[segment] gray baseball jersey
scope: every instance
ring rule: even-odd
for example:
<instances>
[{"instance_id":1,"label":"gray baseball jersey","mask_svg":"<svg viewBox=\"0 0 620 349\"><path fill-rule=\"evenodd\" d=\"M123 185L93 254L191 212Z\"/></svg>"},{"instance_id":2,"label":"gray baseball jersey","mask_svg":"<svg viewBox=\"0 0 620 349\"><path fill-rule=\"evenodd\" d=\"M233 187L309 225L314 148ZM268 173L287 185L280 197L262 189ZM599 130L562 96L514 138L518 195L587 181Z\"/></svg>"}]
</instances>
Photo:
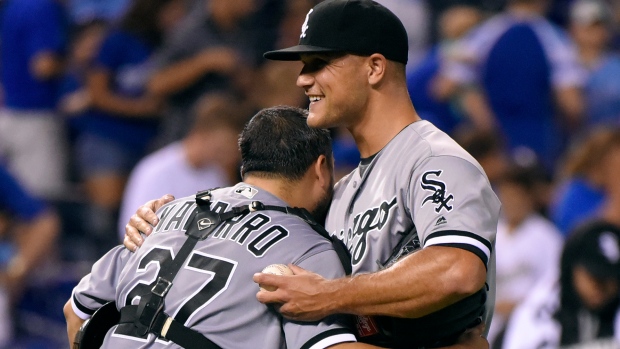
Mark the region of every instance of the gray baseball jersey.
<instances>
[{"instance_id":1,"label":"gray baseball jersey","mask_svg":"<svg viewBox=\"0 0 620 349\"><path fill-rule=\"evenodd\" d=\"M487 280L490 289L485 320L489 321L494 304L495 262L493 250L500 208L500 203L480 165L452 139L427 121L417 121L406 127L368 162L362 162L359 167L337 183L332 204L326 220L326 229L345 243L352 255L353 274L375 272L387 261L403 235L415 229L421 248L436 245L450 246L468 250L480 257L488 269Z\"/></svg>"},{"instance_id":2,"label":"gray baseball jersey","mask_svg":"<svg viewBox=\"0 0 620 349\"><path fill-rule=\"evenodd\" d=\"M187 326L203 334L222 348L325 348L336 343L356 341L344 317L334 316L315 323L301 323L284 320L272 307L259 303L256 298L258 287L252 280L253 274L272 264L295 264L329 278L344 276L344 271L330 242L318 234L299 217L275 211L260 211L247 214L223 223L205 240L199 242L178 273L165 300L165 312ZM164 206L157 213L161 221L137 253L131 253L122 246L116 247L94 264L91 274L84 277L74 289L72 299L73 310L83 319L87 318L106 301L116 300L117 307L139 303L140 295L150 292L162 261L173 259L186 239L183 228L196 206L194 196L176 200ZM286 206L284 202L263 190L241 183L233 187L213 190L211 209L219 213L258 199L266 205ZM131 324L114 326L107 334L102 348L180 348L176 344L158 339L152 334L142 338L133 336L123 327Z\"/></svg>"}]
</instances>

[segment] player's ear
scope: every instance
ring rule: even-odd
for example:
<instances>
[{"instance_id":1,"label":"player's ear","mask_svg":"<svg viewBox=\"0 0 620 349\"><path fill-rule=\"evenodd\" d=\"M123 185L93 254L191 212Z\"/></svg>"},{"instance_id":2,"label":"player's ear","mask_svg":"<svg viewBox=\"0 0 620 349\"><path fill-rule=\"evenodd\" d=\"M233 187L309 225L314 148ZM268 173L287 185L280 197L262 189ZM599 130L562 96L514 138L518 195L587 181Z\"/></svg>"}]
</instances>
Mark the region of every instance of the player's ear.
<instances>
[{"instance_id":1,"label":"player's ear","mask_svg":"<svg viewBox=\"0 0 620 349\"><path fill-rule=\"evenodd\" d=\"M314 173L317 179L317 183L323 188L327 187L332 185L332 179L331 181L332 171L332 167L329 161L332 161L324 155L320 155L315 162L313 166Z\"/></svg>"},{"instance_id":2,"label":"player's ear","mask_svg":"<svg viewBox=\"0 0 620 349\"><path fill-rule=\"evenodd\" d=\"M388 62L384 56L380 54L374 54L369 56L367 60L368 70L368 83L372 86L376 85L381 82L384 78L386 74L386 70Z\"/></svg>"}]
</instances>

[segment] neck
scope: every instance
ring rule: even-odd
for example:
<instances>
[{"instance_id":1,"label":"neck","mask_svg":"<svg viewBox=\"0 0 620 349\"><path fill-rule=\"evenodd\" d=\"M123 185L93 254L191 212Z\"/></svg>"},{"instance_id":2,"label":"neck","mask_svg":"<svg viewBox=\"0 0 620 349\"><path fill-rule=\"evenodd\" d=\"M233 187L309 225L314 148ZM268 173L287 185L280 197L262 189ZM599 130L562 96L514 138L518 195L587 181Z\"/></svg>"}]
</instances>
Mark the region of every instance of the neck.
<instances>
[{"instance_id":1,"label":"neck","mask_svg":"<svg viewBox=\"0 0 620 349\"><path fill-rule=\"evenodd\" d=\"M581 47L579 50L579 54L581 61L585 66L590 67L594 67L599 61L602 55L603 50L597 48L591 47Z\"/></svg>"},{"instance_id":2,"label":"neck","mask_svg":"<svg viewBox=\"0 0 620 349\"><path fill-rule=\"evenodd\" d=\"M304 194L306 190L301 190L300 183L293 183L287 180L280 178L266 178L247 174L244 179L243 182L259 188L268 192L282 200L290 207L300 207L308 209L307 204L307 199Z\"/></svg>"},{"instance_id":3,"label":"neck","mask_svg":"<svg viewBox=\"0 0 620 349\"><path fill-rule=\"evenodd\" d=\"M415 110L412 104L406 88L393 88L386 91L374 91L369 101L368 106L362 117L354 124L348 127L348 128L354 139L362 157L365 158L373 155L380 151L386 145L401 131L408 125L420 119Z\"/></svg>"}]
</instances>

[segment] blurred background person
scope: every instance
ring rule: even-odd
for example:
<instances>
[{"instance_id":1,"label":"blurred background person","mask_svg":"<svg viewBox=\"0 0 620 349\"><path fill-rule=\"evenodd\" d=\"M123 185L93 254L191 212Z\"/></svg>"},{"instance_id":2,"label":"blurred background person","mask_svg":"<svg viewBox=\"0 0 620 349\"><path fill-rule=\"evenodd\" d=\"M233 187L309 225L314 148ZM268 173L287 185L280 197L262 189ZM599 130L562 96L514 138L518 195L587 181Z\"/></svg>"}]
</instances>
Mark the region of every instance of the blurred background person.
<instances>
[{"instance_id":1,"label":"blurred background person","mask_svg":"<svg viewBox=\"0 0 620 349\"><path fill-rule=\"evenodd\" d=\"M68 32L65 9L60 0L6 0L1 13L0 40L2 46L0 54L0 78L4 93L3 97L4 105L0 112L0 159L4 159L10 172L19 179L28 190L37 195L51 199L55 199L62 195L66 180L68 154L64 124L55 111L57 101L59 76L62 72Z\"/></svg>"},{"instance_id":2,"label":"blurred background person","mask_svg":"<svg viewBox=\"0 0 620 349\"><path fill-rule=\"evenodd\" d=\"M509 0L506 9L501 13L487 20L463 39L449 61L444 66L435 90L438 98L445 99L457 93L463 93L463 103L470 104L465 108L474 125L485 130L496 129L504 136L511 151L524 147L537 156L539 162L543 163L550 174L553 170L556 159L563 151L566 139L580 124L584 108L581 93L584 77L583 71L579 64L575 48L562 29L549 22L544 16L548 4L547 0Z\"/></svg>"},{"instance_id":3,"label":"blurred background person","mask_svg":"<svg viewBox=\"0 0 620 349\"><path fill-rule=\"evenodd\" d=\"M78 25L72 30L66 67L60 79L59 96L57 108L58 113L64 118L68 132L67 140L71 150L75 149L75 142L76 138L88 124L87 114L92 106L92 100L87 88L87 75L99 50L107 29L107 23L97 19ZM68 181L73 184L65 194L63 199L84 200L84 194L80 185L76 169L75 154L69 157Z\"/></svg>"},{"instance_id":4,"label":"blurred background person","mask_svg":"<svg viewBox=\"0 0 620 349\"><path fill-rule=\"evenodd\" d=\"M238 137L246 122L252 115L253 110L245 106L237 99L229 95L212 93L204 96L196 105L194 123L188 135L180 141L174 142L142 159L131 173L124 195L119 219L118 232L121 242L125 234L125 226L138 206L156 196L160 197L166 194L171 194L178 198L193 194L200 190L229 186L239 181L239 167L240 155L237 143Z\"/></svg>"},{"instance_id":5,"label":"blurred background person","mask_svg":"<svg viewBox=\"0 0 620 349\"><path fill-rule=\"evenodd\" d=\"M307 107L309 103L303 89L294 88L297 77L303 66L300 61L278 62L268 60L261 63L253 75L253 80L246 96L255 109L258 110L278 105L286 105L300 107ZM282 17L276 29L274 48L278 49L296 45L299 40L299 30L304 22L308 12L319 0L286 0Z\"/></svg>"},{"instance_id":6,"label":"blurred background person","mask_svg":"<svg viewBox=\"0 0 620 349\"><path fill-rule=\"evenodd\" d=\"M497 191L497 184L505 175L509 168L511 160L500 135L491 131L484 131L470 127L459 129L455 134L455 138L462 147L479 162L486 174L493 188Z\"/></svg>"},{"instance_id":7,"label":"blurred background person","mask_svg":"<svg viewBox=\"0 0 620 349\"><path fill-rule=\"evenodd\" d=\"M432 47L419 64L410 69L407 74L407 86L412 102L421 118L429 121L446 133L452 134L458 125L467 120L458 109L457 97L446 100L439 100L433 91L433 84L438 75L444 60L454 53L454 44L481 21L483 14L478 8L473 6L458 5L448 8L440 14L438 22L439 42Z\"/></svg>"},{"instance_id":8,"label":"blurred background person","mask_svg":"<svg viewBox=\"0 0 620 349\"><path fill-rule=\"evenodd\" d=\"M190 14L169 37L157 54L154 64L154 72L148 84L148 92L167 101L167 105L159 132L158 146L179 139L186 135L192 122L191 117L191 109L196 101L206 92L223 91L244 95L248 86L253 80L253 73L262 60L262 53L274 43L257 22L251 21L259 8L256 0L209 0L203 2L196 12Z\"/></svg>"},{"instance_id":9,"label":"blurred background person","mask_svg":"<svg viewBox=\"0 0 620 349\"><path fill-rule=\"evenodd\" d=\"M70 15L73 21L79 25L90 22L94 19L101 19L107 22L113 22L120 18L131 4L132 0L107 0L103 1L99 0L63 0L68 4Z\"/></svg>"},{"instance_id":10,"label":"blurred background person","mask_svg":"<svg viewBox=\"0 0 620 349\"><path fill-rule=\"evenodd\" d=\"M377 2L383 5L395 14L400 19L404 26L408 36L409 50L407 68L410 69L418 65L424 56L430 43L431 17L427 1L423 0L378 0Z\"/></svg>"},{"instance_id":11,"label":"blurred background person","mask_svg":"<svg viewBox=\"0 0 620 349\"><path fill-rule=\"evenodd\" d=\"M532 290L530 297L515 310L507 329L503 349L560 348L620 348L620 226L601 220L595 220L573 231L566 241L555 276L543 281Z\"/></svg>"},{"instance_id":12,"label":"blurred background person","mask_svg":"<svg viewBox=\"0 0 620 349\"><path fill-rule=\"evenodd\" d=\"M51 256L55 255L55 244L59 233L60 225L59 218L51 207L28 193L8 171L0 163L0 215L5 224L0 224L0 347L7 347L13 338L13 312L15 305L19 302L28 277L38 267Z\"/></svg>"},{"instance_id":13,"label":"blurred background person","mask_svg":"<svg viewBox=\"0 0 620 349\"><path fill-rule=\"evenodd\" d=\"M590 127L602 124L620 125L620 57L610 49L613 30L613 20L611 8L602 0L575 0L570 9L570 32L577 46L580 60L586 69L588 73L584 88L585 113L586 117L585 124Z\"/></svg>"},{"instance_id":14,"label":"blurred background person","mask_svg":"<svg viewBox=\"0 0 620 349\"><path fill-rule=\"evenodd\" d=\"M504 327L515 307L527 297L532 287L545 277L548 273L552 273L557 264L563 243L563 239L558 229L547 219L537 211L536 188L537 174L531 169L511 165L498 181L496 187L502 206L502 214L499 222L495 247L497 252L496 269L496 289L495 310L489 332L488 338L492 348L500 348L503 334Z\"/></svg>"},{"instance_id":15,"label":"blurred background person","mask_svg":"<svg viewBox=\"0 0 620 349\"><path fill-rule=\"evenodd\" d=\"M93 232L102 239L103 248L111 247L104 242L116 240L113 232L122 195L127 178L132 168L149 150L157 130L157 119L161 106L161 101L147 92L146 85L151 73L151 59L153 53L161 43L166 32L171 29L182 14L184 4L183 0L134 0L117 26L113 26L105 36L92 66L87 73L87 89L91 107L87 113L82 116L80 132L76 137L75 145L77 174L83 183L87 198L92 207L93 213L91 219Z\"/></svg>"},{"instance_id":16,"label":"blurred background person","mask_svg":"<svg viewBox=\"0 0 620 349\"><path fill-rule=\"evenodd\" d=\"M618 205L612 197L616 197L615 190L618 171L615 163L616 153L620 152L620 128L599 127L591 130L580 140L576 140L568 153L563 166L556 179L556 186L550 206L550 217L563 233L565 235L587 220L600 215L609 207L610 218L617 215L612 210Z\"/></svg>"}]
</instances>

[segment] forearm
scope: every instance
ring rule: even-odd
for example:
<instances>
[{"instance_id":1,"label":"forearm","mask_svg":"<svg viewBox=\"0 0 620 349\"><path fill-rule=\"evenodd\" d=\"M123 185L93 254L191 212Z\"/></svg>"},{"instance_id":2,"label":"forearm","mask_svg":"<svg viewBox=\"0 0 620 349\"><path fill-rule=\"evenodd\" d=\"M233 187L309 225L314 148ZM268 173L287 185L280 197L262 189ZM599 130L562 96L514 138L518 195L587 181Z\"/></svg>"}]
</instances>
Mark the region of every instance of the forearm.
<instances>
[{"instance_id":1,"label":"forearm","mask_svg":"<svg viewBox=\"0 0 620 349\"><path fill-rule=\"evenodd\" d=\"M465 88L462 93L461 98L461 105L466 115L468 116L475 127L481 130L491 131L496 128L496 120L484 94L476 88Z\"/></svg>"},{"instance_id":2,"label":"forearm","mask_svg":"<svg viewBox=\"0 0 620 349\"><path fill-rule=\"evenodd\" d=\"M206 74L211 70L209 63L200 54L193 57L165 68L155 74L151 79L147 87L150 94L162 97L171 95L179 92L183 90L197 82Z\"/></svg>"},{"instance_id":3,"label":"forearm","mask_svg":"<svg viewBox=\"0 0 620 349\"><path fill-rule=\"evenodd\" d=\"M155 99L147 96L141 97L127 97L117 94L111 90L110 85L111 73L104 70L95 70L88 75L88 91L91 98L92 106L106 112L127 117L151 117L157 112L158 106Z\"/></svg>"},{"instance_id":4,"label":"forearm","mask_svg":"<svg viewBox=\"0 0 620 349\"><path fill-rule=\"evenodd\" d=\"M582 94L580 89L576 87L567 87L556 90L556 102L559 109L571 129L576 129L581 122L585 110Z\"/></svg>"},{"instance_id":5,"label":"forearm","mask_svg":"<svg viewBox=\"0 0 620 349\"><path fill-rule=\"evenodd\" d=\"M151 104L157 103L153 100L148 100L148 97L144 97L140 99L132 98L127 98L107 92L107 93L98 94L96 98L93 95L92 103L94 107L112 114L121 115L132 118L148 117L152 117L156 109Z\"/></svg>"},{"instance_id":6,"label":"forearm","mask_svg":"<svg viewBox=\"0 0 620 349\"><path fill-rule=\"evenodd\" d=\"M347 313L361 315L382 315L415 318L429 314L454 303L480 290L484 285L486 277L486 270L481 260L472 253L458 248L432 246L408 256L389 268L379 272L329 281L327 297L333 297L328 306L333 307L333 313Z\"/></svg>"},{"instance_id":7,"label":"forearm","mask_svg":"<svg viewBox=\"0 0 620 349\"><path fill-rule=\"evenodd\" d=\"M70 299L64 306L63 310L67 325L67 333L70 347L72 347L75 340L76 335L82 325L85 321L78 317L74 312L71 305Z\"/></svg>"},{"instance_id":8,"label":"forearm","mask_svg":"<svg viewBox=\"0 0 620 349\"><path fill-rule=\"evenodd\" d=\"M12 259L7 268L7 274L11 279L22 280L30 270L31 272L41 260L45 258L53 248L59 232L60 224L58 217L53 212L49 211L42 214L33 221L28 224L19 227L16 236L16 241L18 250L16 256Z\"/></svg>"}]
</instances>

